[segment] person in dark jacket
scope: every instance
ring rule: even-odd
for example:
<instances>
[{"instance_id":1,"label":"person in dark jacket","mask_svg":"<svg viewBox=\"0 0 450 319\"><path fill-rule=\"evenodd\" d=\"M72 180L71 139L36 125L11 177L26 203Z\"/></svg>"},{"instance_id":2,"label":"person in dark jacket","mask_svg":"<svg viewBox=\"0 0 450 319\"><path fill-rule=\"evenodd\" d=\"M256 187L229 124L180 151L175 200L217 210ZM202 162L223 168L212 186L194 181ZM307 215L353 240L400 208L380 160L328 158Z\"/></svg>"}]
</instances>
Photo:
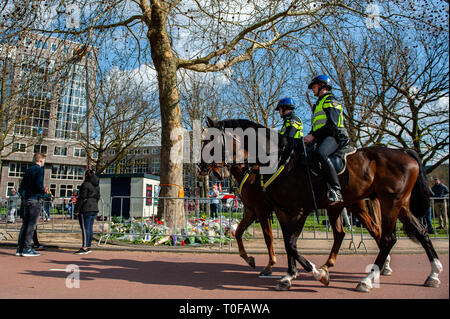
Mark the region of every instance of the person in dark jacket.
<instances>
[{"instance_id":1,"label":"person in dark jacket","mask_svg":"<svg viewBox=\"0 0 450 319\"><path fill-rule=\"evenodd\" d=\"M283 165L288 158L292 150L294 149L296 141L303 137L303 124L301 119L294 114L295 107L295 103L293 97L287 97L280 100L277 105L275 111L278 111L280 116L283 120L283 124L280 132L281 138L280 144L281 148L281 153L279 163Z\"/></svg>"},{"instance_id":2,"label":"person in dark jacket","mask_svg":"<svg viewBox=\"0 0 450 319\"><path fill-rule=\"evenodd\" d=\"M33 157L34 164L26 170L18 190L20 195L21 195L23 208L23 223L19 235L16 256L39 256L40 254L35 252L32 246L33 236L41 210L41 198L45 193L44 182L44 173L45 155L41 153L36 153Z\"/></svg>"},{"instance_id":3,"label":"person in dark jacket","mask_svg":"<svg viewBox=\"0 0 450 319\"><path fill-rule=\"evenodd\" d=\"M324 176L327 183L327 200L329 205L334 205L343 201L340 184L337 173L329 157L338 149L348 145L349 139L347 132L344 126L343 106L339 103L331 92L332 88L331 79L328 75L319 75L312 80L308 87L318 99L314 106L312 126L312 130L304 139L305 144L316 143L317 147L315 154L322 167Z\"/></svg>"},{"instance_id":4,"label":"person in dark jacket","mask_svg":"<svg viewBox=\"0 0 450 319\"><path fill-rule=\"evenodd\" d=\"M100 196L99 180L92 169L88 169L85 174L85 179L80 188L79 195L75 207L75 213L78 217L82 233L82 247L74 254L87 254L91 252L90 249L93 237L93 225L99 210L98 207L98 203Z\"/></svg>"},{"instance_id":5,"label":"person in dark jacket","mask_svg":"<svg viewBox=\"0 0 450 319\"><path fill-rule=\"evenodd\" d=\"M446 229L447 225L447 220L446 211L448 208L445 202L444 198L448 198L449 194L448 187L443 184L438 177L434 179L435 184L433 185L432 190L433 194L436 199L434 199L435 212L439 220L439 227L436 229Z\"/></svg>"}]
</instances>

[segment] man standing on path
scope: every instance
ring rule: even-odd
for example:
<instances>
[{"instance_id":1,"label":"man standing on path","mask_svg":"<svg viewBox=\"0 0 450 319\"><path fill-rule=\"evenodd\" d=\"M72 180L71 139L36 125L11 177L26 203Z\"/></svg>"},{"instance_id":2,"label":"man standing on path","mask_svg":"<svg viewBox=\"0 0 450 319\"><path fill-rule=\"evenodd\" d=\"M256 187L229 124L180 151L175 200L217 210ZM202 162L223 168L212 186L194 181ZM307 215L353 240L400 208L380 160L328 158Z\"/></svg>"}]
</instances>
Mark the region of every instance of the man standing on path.
<instances>
[{"instance_id":1,"label":"man standing on path","mask_svg":"<svg viewBox=\"0 0 450 319\"><path fill-rule=\"evenodd\" d=\"M45 155L41 153L36 153L33 157L33 165L27 169L19 187L19 194L21 195L23 208L23 223L19 235L18 246L16 254L18 256L39 256L40 254L35 252L32 246L33 234L35 230L41 209L41 199L45 192L43 180L44 180L44 173Z\"/></svg>"},{"instance_id":2,"label":"man standing on path","mask_svg":"<svg viewBox=\"0 0 450 319\"><path fill-rule=\"evenodd\" d=\"M434 199L435 207L435 211L437 216L439 220L439 227L436 229L446 229L447 225L446 207L448 209L445 204L445 199L443 198L448 198L449 192L448 187L441 183L441 182L438 178L434 178L435 185L431 188L435 198L436 197L440 199Z\"/></svg>"}]
</instances>

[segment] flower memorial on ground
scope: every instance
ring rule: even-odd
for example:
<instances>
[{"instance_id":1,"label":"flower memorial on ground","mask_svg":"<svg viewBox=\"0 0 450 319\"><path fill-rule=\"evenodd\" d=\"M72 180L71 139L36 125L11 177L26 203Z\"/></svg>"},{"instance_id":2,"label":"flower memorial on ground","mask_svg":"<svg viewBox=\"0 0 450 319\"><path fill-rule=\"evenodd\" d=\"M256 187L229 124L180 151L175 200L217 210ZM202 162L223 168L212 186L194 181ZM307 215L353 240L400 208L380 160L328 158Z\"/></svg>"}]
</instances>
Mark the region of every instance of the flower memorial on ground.
<instances>
[{"instance_id":1,"label":"flower memorial on ground","mask_svg":"<svg viewBox=\"0 0 450 319\"><path fill-rule=\"evenodd\" d=\"M115 216L111 222L111 232L112 238L122 241L128 241L136 244L163 245L183 245L213 244L217 243L228 244L234 238L236 229L239 223L238 219L228 219L223 217L220 219L213 219L201 217L188 219L185 228L174 234L170 228L164 225L164 222L156 218L123 220ZM246 231L243 237L249 238L252 236Z\"/></svg>"}]
</instances>

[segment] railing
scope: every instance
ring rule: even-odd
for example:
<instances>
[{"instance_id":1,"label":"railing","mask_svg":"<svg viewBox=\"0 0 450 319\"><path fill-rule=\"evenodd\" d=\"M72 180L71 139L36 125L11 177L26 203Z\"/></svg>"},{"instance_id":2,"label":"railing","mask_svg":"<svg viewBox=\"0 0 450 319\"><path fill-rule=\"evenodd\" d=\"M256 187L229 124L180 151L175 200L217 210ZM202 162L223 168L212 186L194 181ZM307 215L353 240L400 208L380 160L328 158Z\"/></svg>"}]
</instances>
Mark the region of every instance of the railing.
<instances>
[{"instance_id":1,"label":"railing","mask_svg":"<svg viewBox=\"0 0 450 319\"><path fill-rule=\"evenodd\" d=\"M220 251L226 247L231 248L235 230L244 213L244 206L237 200L226 203L219 202L216 217L211 217L212 207L212 200L208 198L155 198L120 196L116 196L107 201L99 200L99 211L95 225L94 233L99 237L98 245L105 244L109 241L114 240L155 245L188 246L194 246L204 244L215 245ZM74 204L70 203L70 198L56 198L50 202L43 202L41 216L37 227L39 232L58 233L81 233L78 220L73 214ZM325 209L317 212L313 212L308 217L300 238L308 240L329 240L333 238ZM432 198L430 210L430 221L434 234L429 233L431 238L448 238L448 207L447 200L443 198ZM20 231L22 221L18 215L18 209L14 210L7 199L1 198L0 230L0 240L12 237L11 233ZM350 238L349 250L351 247L356 253L362 247L367 251L365 240L371 238L369 234L355 218L344 210L341 216ZM243 238L263 239L259 224L255 221L247 231ZM276 217L272 215L272 226L274 238L281 239L282 235L279 223ZM179 221L177 227L167 228L167 221L169 217ZM401 223L397 222L397 235L399 239L408 237L403 233ZM440 215L441 223L447 226L443 229L437 229ZM160 219L157 218L159 208L161 210ZM184 218L179 214L184 210ZM426 226L426 219L421 222ZM369 213L372 206L368 205ZM17 208L21 206L19 201Z\"/></svg>"}]
</instances>

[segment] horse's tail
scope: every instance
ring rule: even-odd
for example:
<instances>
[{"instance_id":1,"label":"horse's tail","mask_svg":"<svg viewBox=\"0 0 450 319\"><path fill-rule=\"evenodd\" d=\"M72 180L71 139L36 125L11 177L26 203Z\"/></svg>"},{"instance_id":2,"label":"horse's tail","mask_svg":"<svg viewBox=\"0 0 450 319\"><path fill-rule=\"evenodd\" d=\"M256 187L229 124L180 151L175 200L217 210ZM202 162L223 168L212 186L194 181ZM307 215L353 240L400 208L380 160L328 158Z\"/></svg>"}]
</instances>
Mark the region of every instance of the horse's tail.
<instances>
[{"instance_id":1,"label":"horse's tail","mask_svg":"<svg viewBox=\"0 0 450 319\"><path fill-rule=\"evenodd\" d=\"M410 209L414 216L420 219L427 213L430 206L430 199L432 196L431 190L427 184L426 174L421 160L418 154L413 150L406 150L406 153L412 157L416 160L419 166L419 174L411 194L410 203Z\"/></svg>"}]
</instances>

